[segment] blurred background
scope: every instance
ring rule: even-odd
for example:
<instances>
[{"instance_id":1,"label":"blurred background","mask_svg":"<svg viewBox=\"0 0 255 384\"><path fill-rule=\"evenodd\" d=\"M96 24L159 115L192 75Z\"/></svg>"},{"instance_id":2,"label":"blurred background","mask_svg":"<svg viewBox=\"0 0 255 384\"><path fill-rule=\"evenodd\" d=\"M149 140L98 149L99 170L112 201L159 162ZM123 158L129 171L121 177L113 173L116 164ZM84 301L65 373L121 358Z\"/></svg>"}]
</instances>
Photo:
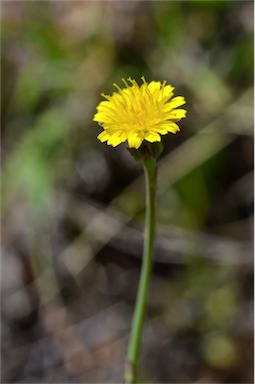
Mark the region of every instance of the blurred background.
<instances>
[{"instance_id":1,"label":"blurred background","mask_svg":"<svg viewBox=\"0 0 255 384\"><path fill-rule=\"evenodd\" d=\"M157 208L157 233L154 268L142 347L139 382L158 383L253 383L253 1L109 1L2 1L2 245L1 303L2 323L2 383L123 383L123 370L141 263L144 216L144 182L142 169L133 159L124 144L116 148L109 147L95 139L102 129L92 120L102 92L110 94L114 91L113 83L130 76L139 81L143 74L147 80L167 81L175 87L175 95L183 95L186 99L187 118L180 122L181 133L164 136L164 151L159 161Z\"/></svg>"}]
</instances>

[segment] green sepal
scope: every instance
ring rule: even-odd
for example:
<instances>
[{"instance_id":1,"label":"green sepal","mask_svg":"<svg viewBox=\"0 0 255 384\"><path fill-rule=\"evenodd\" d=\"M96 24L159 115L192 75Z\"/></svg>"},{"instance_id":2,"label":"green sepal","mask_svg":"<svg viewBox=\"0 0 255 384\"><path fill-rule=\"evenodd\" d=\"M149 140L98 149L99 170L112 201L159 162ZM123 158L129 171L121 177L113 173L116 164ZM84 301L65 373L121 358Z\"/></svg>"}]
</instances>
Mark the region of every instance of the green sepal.
<instances>
[{"instance_id":1,"label":"green sepal","mask_svg":"<svg viewBox=\"0 0 255 384\"><path fill-rule=\"evenodd\" d=\"M163 146L162 142L156 142L152 143L145 141L144 140L142 144L138 149L132 148L128 148L129 151L135 159L139 162L144 165L146 163L157 160L163 150Z\"/></svg>"}]
</instances>

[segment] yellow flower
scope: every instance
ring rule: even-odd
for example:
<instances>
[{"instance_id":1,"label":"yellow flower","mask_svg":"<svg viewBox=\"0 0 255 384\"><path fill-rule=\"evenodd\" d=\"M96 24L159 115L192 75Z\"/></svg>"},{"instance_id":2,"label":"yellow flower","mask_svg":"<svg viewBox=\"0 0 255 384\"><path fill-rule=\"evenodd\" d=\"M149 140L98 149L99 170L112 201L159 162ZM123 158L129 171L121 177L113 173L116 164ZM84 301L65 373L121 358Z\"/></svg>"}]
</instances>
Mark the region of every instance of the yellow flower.
<instances>
[{"instance_id":1,"label":"yellow flower","mask_svg":"<svg viewBox=\"0 0 255 384\"><path fill-rule=\"evenodd\" d=\"M186 103L184 97L180 96L173 98L173 92L174 88L170 85L166 85L166 80L162 83L154 81L147 83L144 77L142 77L143 84L140 87L135 80L128 78L129 84L122 78L126 88L121 89L118 85L114 84L118 91L113 93L112 96L101 94L107 101L102 101L98 106L93 120L99 123L105 130L98 135L99 140L115 147L121 143L128 141L129 148L139 148L144 140L152 143L161 141L161 136L170 132L175 134L180 129L176 123L182 118L186 117L186 110L177 108Z\"/></svg>"}]
</instances>

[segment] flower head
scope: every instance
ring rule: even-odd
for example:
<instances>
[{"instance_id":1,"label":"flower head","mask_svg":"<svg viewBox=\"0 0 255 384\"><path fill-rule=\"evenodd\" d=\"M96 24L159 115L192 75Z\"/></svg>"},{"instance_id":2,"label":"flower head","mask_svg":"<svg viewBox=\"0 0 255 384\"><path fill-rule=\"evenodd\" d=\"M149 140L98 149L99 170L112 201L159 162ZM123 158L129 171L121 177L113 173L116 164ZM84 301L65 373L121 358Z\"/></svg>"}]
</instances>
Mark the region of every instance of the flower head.
<instances>
[{"instance_id":1,"label":"flower head","mask_svg":"<svg viewBox=\"0 0 255 384\"><path fill-rule=\"evenodd\" d=\"M165 80L163 83L153 81L148 84L143 76L142 78L143 83L140 87L135 80L128 78L129 85L126 80L122 79L126 87L121 89L118 85L114 84L118 91L113 93L112 96L101 94L107 100L100 102L93 120L99 123L104 129L98 136L99 140L115 147L121 143L128 141L129 148L139 148L144 140L152 143L161 141L161 136L170 132L175 133L180 130L176 123L182 118L186 117L186 110L177 108L186 103L184 97L180 96L173 98L173 94L174 87L167 85Z\"/></svg>"}]
</instances>

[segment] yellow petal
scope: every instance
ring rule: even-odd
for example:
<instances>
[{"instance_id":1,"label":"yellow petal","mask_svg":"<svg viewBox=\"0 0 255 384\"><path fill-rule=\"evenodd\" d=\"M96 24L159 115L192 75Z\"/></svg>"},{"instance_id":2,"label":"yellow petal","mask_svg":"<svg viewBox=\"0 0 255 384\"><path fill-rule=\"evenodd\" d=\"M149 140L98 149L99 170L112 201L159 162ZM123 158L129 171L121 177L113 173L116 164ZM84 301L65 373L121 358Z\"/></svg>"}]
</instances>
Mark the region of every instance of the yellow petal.
<instances>
[{"instance_id":1,"label":"yellow petal","mask_svg":"<svg viewBox=\"0 0 255 384\"><path fill-rule=\"evenodd\" d=\"M133 134L128 137L128 143L130 148L134 148L138 149L140 146L143 140L143 139Z\"/></svg>"},{"instance_id":2,"label":"yellow petal","mask_svg":"<svg viewBox=\"0 0 255 384\"><path fill-rule=\"evenodd\" d=\"M180 96L173 98L168 104L169 108L172 108L173 109L185 104L186 102L184 97Z\"/></svg>"},{"instance_id":3,"label":"yellow petal","mask_svg":"<svg viewBox=\"0 0 255 384\"><path fill-rule=\"evenodd\" d=\"M157 133L152 133L150 132L146 137L145 135L145 139L150 142L152 143L153 142L160 142L161 140L161 138L159 134Z\"/></svg>"},{"instance_id":4,"label":"yellow petal","mask_svg":"<svg viewBox=\"0 0 255 384\"><path fill-rule=\"evenodd\" d=\"M110 138L109 134L105 131L101 132L97 137L101 142L105 142L106 141Z\"/></svg>"},{"instance_id":5,"label":"yellow petal","mask_svg":"<svg viewBox=\"0 0 255 384\"><path fill-rule=\"evenodd\" d=\"M94 116L93 121L94 121L102 123L111 123L113 122L113 118L112 114L108 114L104 112L99 112Z\"/></svg>"},{"instance_id":6,"label":"yellow petal","mask_svg":"<svg viewBox=\"0 0 255 384\"><path fill-rule=\"evenodd\" d=\"M168 133L168 130L162 127L161 129L161 127L157 129L157 132L162 135L164 135Z\"/></svg>"},{"instance_id":7,"label":"yellow petal","mask_svg":"<svg viewBox=\"0 0 255 384\"><path fill-rule=\"evenodd\" d=\"M122 137L117 134L114 135L113 135L108 139L107 144L109 145L113 145L111 146L115 147L120 144L124 142L125 140L126 139Z\"/></svg>"},{"instance_id":8,"label":"yellow petal","mask_svg":"<svg viewBox=\"0 0 255 384\"><path fill-rule=\"evenodd\" d=\"M161 127L163 128L167 130L167 131L175 134L176 132L180 131L180 129L178 125L172 122L169 122L169 123Z\"/></svg>"},{"instance_id":9,"label":"yellow petal","mask_svg":"<svg viewBox=\"0 0 255 384\"><path fill-rule=\"evenodd\" d=\"M148 84L148 89L149 89L151 93L153 93L158 90L160 89L161 82L160 84L160 82L153 81Z\"/></svg>"},{"instance_id":10,"label":"yellow petal","mask_svg":"<svg viewBox=\"0 0 255 384\"><path fill-rule=\"evenodd\" d=\"M168 85L164 87L162 91L163 95L163 97L167 97L170 98L173 94L174 87L170 85Z\"/></svg>"},{"instance_id":11,"label":"yellow petal","mask_svg":"<svg viewBox=\"0 0 255 384\"><path fill-rule=\"evenodd\" d=\"M182 118L186 117L186 112L187 114L186 110L179 109L171 111L167 116L167 119L174 121L178 121Z\"/></svg>"}]
</instances>

